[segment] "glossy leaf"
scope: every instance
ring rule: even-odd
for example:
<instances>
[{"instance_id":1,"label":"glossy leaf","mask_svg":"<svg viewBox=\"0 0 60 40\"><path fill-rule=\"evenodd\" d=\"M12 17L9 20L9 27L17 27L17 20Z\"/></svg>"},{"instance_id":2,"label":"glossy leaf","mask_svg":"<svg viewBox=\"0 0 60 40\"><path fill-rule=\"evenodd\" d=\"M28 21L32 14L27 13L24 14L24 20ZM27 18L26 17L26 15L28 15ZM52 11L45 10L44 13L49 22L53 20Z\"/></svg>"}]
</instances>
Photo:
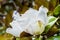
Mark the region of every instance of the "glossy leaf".
<instances>
[{"instance_id":1,"label":"glossy leaf","mask_svg":"<svg viewBox=\"0 0 60 40\"><path fill-rule=\"evenodd\" d=\"M52 37L45 39L48 40L60 40L60 36L56 36L54 37L53 35Z\"/></svg>"},{"instance_id":2,"label":"glossy leaf","mask_svg":"<svg viewBox=\"0 0 60 40\"><path fill-rule=\"evenodd\" d=\"M54 15L57 16L60 14L60 3L54 10Z\"/></svg>"},{"instance_id":3,"label":"glossy leaf","mask_svg":"<svg viewBox=\"0 0 60 40\"><path fill-rule=\"evenodd\" d=\"M55 23L58 19L58 18L51 16L49 17L48 18L49 22L46 27L45 29L45 33L47 33L49 30Z\"/></svg>"}]
</instances>

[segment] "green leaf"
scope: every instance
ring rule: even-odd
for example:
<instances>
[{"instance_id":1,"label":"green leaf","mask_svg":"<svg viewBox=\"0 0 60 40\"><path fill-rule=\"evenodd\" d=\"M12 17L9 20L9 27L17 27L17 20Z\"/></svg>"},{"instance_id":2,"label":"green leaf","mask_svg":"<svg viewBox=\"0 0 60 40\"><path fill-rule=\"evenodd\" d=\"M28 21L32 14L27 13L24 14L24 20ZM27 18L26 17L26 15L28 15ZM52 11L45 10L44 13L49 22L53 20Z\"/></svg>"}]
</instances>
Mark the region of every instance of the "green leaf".
<instances>
[{"instance_id":1,"label":"green leaf","mask_svg":"<svg viewBox=\"0 0 60 40\"><path fill-rule=\"evenodd\" d=\"M23 37L19 38L21 37L16 37L16 40L32 40L31 37Z\"/></svg>"},{"instance_id":2,"label":"green leaf","mask_svg":"<svg viewBox=\"0 0 60 40\"><path fill-rule=\"evenodd\" d=\"M55 20L57 18L51 18L49 21L49 23Z\"/></svg>"},{"instance_id":3,"label":"green leaf","mask_svg":"<svg viewBox=\"0 0 60 40\"><path fill-rule=\"evenodd\" d=\"M54 15L57 16L60 14L60 3L54 10Z\"/></svg>"},{"instance_id":4,"label":"green leaf","mask_svg":"<svg viewBox=\"0 0 60 40\"><path fill-rule=\"evenodd\" d=\"M55 22L59 19L53 16L49 16L48 19L48 23L46 27L45 26L45 31L43 32L47 33L49 30L55 23Z\"/></svg>"},{"instance_id":5,"label":"green leaf","mask_svg":"<svg viewBox=\"0 0 60 40\"><path fill-rule=\"evenodd\" d=\"M0 35L0 40L13 40L14 38L15 37L9 34L5 33L4 35Z\"/></svg>"},{"instance_id":6,"label":"green leaf","mask_svg":"<svg viewBox=\"0 0 60 40\"><path fill-rule=\"evenodd\" d=\"M53 26L58 19L59 18L57 18L53 16L49 16L48 19L48 24L47 25Z\"/></svg>"},{"instance_id":7,"label":"green leaf","mask_svg":"<svg viewBox=\"0 0 60 40\"><path fill-rule=\"evenodd\" d=\"M6 32L5 28L6 30L5 26L1 26L0 29L0 35L7 33Z\"/></svg>"},{"instance_id":8,"label":"green leaf","mask_svg":"<svg viewBox=\"0 0 60 40\"><path fill-rule=\"evenodd\" d=\"M60 36L53 36L46 39L47 40L60 40Z\"/></svg>"},{"instance_id":9,"label":"green leaf","mask_svg":"<svg viewBox=\"0 0 60 40\"><path fill-rule=\"evenodd\" d=\"M20 38L16 38L16 40L20 40Z\"/></svg>"},{"instance_id":10,"label":"green leaf","mask_svg":"<svg viewBox=\"0 0 60 40\"><path fill-rule=\"evenodd\" d=\"M40 36L35 38L35 40L42 40L42 36L40 34Z\"/></svg>"},{"instance_id":11,"label":"green leaf","mask_svg":"<svg viewBox=\"0 0 60 40\"><path fill-rule=\"evenodd\" d=\"M47 25L45 28L45 31L43 32L47 33L51 27L52 26Z\"/></svg>"}]
</instances>

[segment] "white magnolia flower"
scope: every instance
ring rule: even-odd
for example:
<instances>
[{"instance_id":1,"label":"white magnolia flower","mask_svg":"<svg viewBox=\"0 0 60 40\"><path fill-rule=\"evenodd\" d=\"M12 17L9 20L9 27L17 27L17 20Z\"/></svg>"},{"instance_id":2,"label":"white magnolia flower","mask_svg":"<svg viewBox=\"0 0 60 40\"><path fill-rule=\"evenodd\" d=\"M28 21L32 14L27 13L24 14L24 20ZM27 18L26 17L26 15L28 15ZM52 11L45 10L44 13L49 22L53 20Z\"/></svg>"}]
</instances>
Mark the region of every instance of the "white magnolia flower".
<instances>
[{"instance_id":1,"label":"white magnolia flower","mask_svg":"<svg viewBox=\"0 0 60 40\"><path fill-rule=\"evenodd\" d=\"M48 9L42 6L41 6L38 11L34 9L30 9L25 12L25 18L27 16L28 17L29 15L29 19L27 20L30 20L25 31L25 32L29 33L33 35L37 35L42 33L44 30L48 20L47 19L47 15Z\"/></svg>"},{"instance_id":2,"label":"white magnolia flower","mask_svg":"<svg viewBox=\"0 0 60 40\"><path fill-rule=\"evenodd\" d=\"M11 28L7 28L6 32L11 34L17 37L20 37L20 34L24 31L32 35L36 35L40 34L44 31L46 24L47 26L48 20L47 15L48 9L42 6L38 9L40 10L37 10L30 8L23 14L22 15L21 17L17 11L14 11L13 13L13 17L12 15L13 19L13 21L9 24L13 27Z\"/></svg>"}]
</instances>

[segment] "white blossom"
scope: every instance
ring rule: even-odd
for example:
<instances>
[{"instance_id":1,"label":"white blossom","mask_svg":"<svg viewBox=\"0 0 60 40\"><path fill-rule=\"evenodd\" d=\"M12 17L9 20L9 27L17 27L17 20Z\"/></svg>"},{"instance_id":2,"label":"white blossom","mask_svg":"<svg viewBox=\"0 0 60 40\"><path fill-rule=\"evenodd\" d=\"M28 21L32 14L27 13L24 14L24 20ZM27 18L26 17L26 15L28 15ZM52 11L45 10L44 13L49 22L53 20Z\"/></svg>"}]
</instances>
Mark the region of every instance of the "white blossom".
<instances>
[{"instance_id":1,"label":"white blossom","mask_svg":"<svg viewBox=\"0 0 60 40\"><path fill-rule=\"evenodd\" d=\"M17 37L20 37L20 34L24 31L32 35L36 35L41 34L44 30L47 23L48 23L47 16L48 9L42 6L38 9L40 10L36 10L32 8L29 8L24 14L23 13L21 17L17 11L14 11L13 13L13 17L12 15L13 19L13 21L9 24L13 27L11 28L7 28L6 32L11 34Z\"/></svg>"}]
</instances>

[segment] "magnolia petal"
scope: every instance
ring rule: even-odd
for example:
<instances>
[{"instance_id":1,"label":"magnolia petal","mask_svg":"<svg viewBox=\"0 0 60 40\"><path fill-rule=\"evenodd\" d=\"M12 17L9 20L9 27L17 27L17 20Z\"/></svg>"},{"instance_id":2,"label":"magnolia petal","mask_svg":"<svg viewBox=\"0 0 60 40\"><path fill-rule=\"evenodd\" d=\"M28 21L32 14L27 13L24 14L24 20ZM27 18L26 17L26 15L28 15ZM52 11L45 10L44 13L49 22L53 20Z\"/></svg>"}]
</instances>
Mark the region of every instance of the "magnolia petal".
<instances>
[{"instance_id":1,"label":"magnolia petal","mask_svg":"<svg viewBox=\"0 0 60 40\"><path fill-rule=\"evenodd\" d=\"M48 10L46 7L41 6L39 9L39 13L38 11L39 15L38 13L38 19L44 23L45 26L48 22L47 18L47 14Z\"/></svg>"},{"instance_id":2,"label":"magnolia petal","mask_svg":"<svg viewBox=\"0 0 60 40\"><path fill-rule=\"evenodd\" d=\"M48 9L44 7L41 7L39 10L39 11L36 12L35 11L31 9L26 12L26 14L30 14L31 16L30 17L31 18L30 21L26 30L26 32L32 34L33 35L41 34L44 31L45 25L47 23L47 12L48 12ZM41 21L41 24L38 25L38 21ZM42 24L42 26L38 26ZM35 14L35 13L37 13ZM43 10L42 9L43 9ZM46 11L46 12L45 12ZM35 16L36 15L36 16ZM33 16L33 17L32 16ZM45 20L46 19L46 20Z\"/></svg>"},{"instance_id":3,"label":"magnolia petal","mask_svg":"<svg viewBox=\"0 0 60 40\"><path fill-rule=\"evenodd\" d=\"M20 17L21 18L20 14L18 13L20 12L14 11L12 16L13 20L19 21L18 20L20 19L21 21Z\"/></svg>"},{"instance_id":4,"label":"magnolia petal","mask_svg":"<svg viewBox=\"0 0 60 40\"><path fill-rule=\"evenodd\" d=\"M11 28L7 28L6 32L12 34L13 36L20 37L20 35L23 31L25 29L22 29L16 21L14 21L11 23L9 24L13 27Z\"/></svg>"},{"instance_id":5,"label":"magnolia petal","mask_svg":"<svg viewBox=\"0 0 60 40\"><path fill-rule=\"evenodd\" d=\"M38 16L38 11L32 8L30 8L21 16L31 18L32 17L36 17L37 14Z\"/></svg>"},{"instance_id":6,"label":"magnolia petal","mask_svg":"<svg viewBox=\"0 0 60 40\"><path fill-rule=\"evenodd\" d=\"M41 13L45 13L45 15L48 11L48 9L42 5L39 9L40 14Z\"/></svg>"},{"instance_id":7,"label":"magnolia petal","mask_svg":"<svg viewBox=\"0 0 60 40\"><path fill-rule=\"evenodd\" d=\"M42 33L44 29L43 24L41 28L38 24L38 22L34 22L30 24L29 24L26 30L24 31L31 34L32 35L37 35Z\"/></svg>"},{"instance_id":8,"label":"magnolia petal","mask_svg":"<svg viewBox=\"0 0 60 40\"><path fill-rule=\"evenodd\" d=\"M18 32L18 29L8 28L7 28L6 32L10 34L11 34L16 37L20 37L20 34L24 31L20 30Z\"/></svg>"},{"instance_id":9,"label":"magnolia petal","mask_svg":"<svg viewBox=\"0 0 60 40\"><path fill-rule=\"evenodd\" d=\"M38 14L38 11L34 9L31 8L29 8L29 10L28 10L24 13L24 15L21 15L27 18L28 21L30 22L28 24L26 29L25 32L29 33L33 35L33 34L36 34L34 32L37 31L36 28L39 28L37 27L37 22L36 22L37 21L37 14ZM28 18L27 17L28 17ZM40 30L40 29L39 29Z\"/></svg>"}]
</instances>

